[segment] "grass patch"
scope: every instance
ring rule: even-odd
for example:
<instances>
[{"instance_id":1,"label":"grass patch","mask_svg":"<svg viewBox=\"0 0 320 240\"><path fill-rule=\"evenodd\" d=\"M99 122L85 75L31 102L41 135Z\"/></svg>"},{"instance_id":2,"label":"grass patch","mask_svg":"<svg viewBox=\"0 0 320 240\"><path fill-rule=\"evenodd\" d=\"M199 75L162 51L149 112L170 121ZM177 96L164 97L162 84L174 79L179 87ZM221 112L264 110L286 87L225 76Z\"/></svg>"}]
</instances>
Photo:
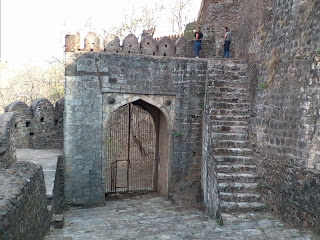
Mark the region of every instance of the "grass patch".
<instances>
[{"instance_id":1,"label":"grass patch","mask_svg":"<svg viewBox=\"0 0 320 240\"><path fill-rule=\"evenodd\" d=\"M278 66L280 62L280 51L276 48L275 47L272 51L271 59L269 61L267 65L267 70L268 74L267 85L268 87L273 85L276 72L278 68Z\"/></svg>"},{"instance_id":2,"label":"grass patch","mask_svg":"<svg viewBox=\"0 0 320 240\"><path fill-rule=\"evenodd\" d=\"M174 137L178 137L182 136L182 133L180 131L177 131L173 132L173 134Z\"/></svg>"}]
</instances>

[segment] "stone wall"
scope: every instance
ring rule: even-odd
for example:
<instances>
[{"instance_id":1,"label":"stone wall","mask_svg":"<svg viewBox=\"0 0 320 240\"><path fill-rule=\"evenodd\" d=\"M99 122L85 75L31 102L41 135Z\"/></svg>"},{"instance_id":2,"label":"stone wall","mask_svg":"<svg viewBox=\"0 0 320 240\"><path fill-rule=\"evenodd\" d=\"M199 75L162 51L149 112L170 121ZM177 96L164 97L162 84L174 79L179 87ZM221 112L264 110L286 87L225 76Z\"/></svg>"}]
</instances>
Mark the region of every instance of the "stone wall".
<instances>
[{"instance_id":1,"label":"stone wall","mask_svg":"<svg viewBox=\"0 0 320 240\"><path fill-rule=\"evenodd\" d=\"M105 116L103 110L106 104L123 104L140 99L160 109L163 113L167 113L167 124L172 126L168 133L173 138L172 149L169 154L170 181L168 182L170 191L187 188L194 182L199 182L200 175L201 145L202 102L204 89L206 68L207 62L193 59L145 56L122 55L106 53L67 53L66 81L65 142L64 154L66 158L65 187L66 202L76 204L94 204L104 202L104 196L103 167L103 136ZM173 109L174 113L170 118L169 109ZM130 94L138 97L130 98Z\"/></svg>"},{"instance_id":2,"label":"stone wall","mask_svg":"<svg viewBox=\"0 0 320 240\"><path fill-rule=\"evenodd\" d=\"M296 1L283 0L271 1L264 1L250 0L241 2L240 9L238 32L242 34L238 41L237 56L249 58L250 68L248 75L255 84L255 93L253 117L251 123L251 140L254 144L256 157L260 160L260 173L263 178L260 186L267 200L278 215L292 225L308 227L319 227L319 212L320 208L319 195L319 180L320 138L319 134L320 122L319 100L320 90L319 84L320 78L320 54L319 50L320 32L320 4L318 0Z\"/></svg>"},{"instance_id":3,"label":"stone wall","mask_svg":"<svg viewBox=\"0 0 320 240\"><path fill-rule=\"evenodd\" d=\"M12 103L6 107L6 112L14 112L16 116L15 124L13 128L16 136L16 148L32 148L36 149L57 148L62 148L63 144L63 124L62 124L64 105L64 100L62 99L57 102L55 108L52 103L46 99L36 99L31 103L30 107L26 104L24 102L18 101Z\"/></svg>"},{"instance_id":4,"label":"stone wall","mask_svg":"<svg viewBox=\"0 0 320 240\"><path fill-rule=\"evenodd\" d=\"M207 212L210 217L220 218L220 210L218 193L217 172L216 163L213 156L212 129L213 125L212 122L212 118L211 109L214 102L214 97L213 92L215 87L213 81L212 77L212 73L214 73L214 69L212 67L212 62L208 64L208 68L207 75L208 77L204 94L205 100L204 102L205 106L204 110L202 132L203 136L202 151L202 162L201 185L202 187L204 204Z\"/></svg>"},{"instance_id":5,"label":"stone wall","mask_svg":"<svg viewBox=\"0 0 320 240\"><path fill-rule=\"evenodd\" d=\"M30 128L32 124L31 121L32 117L32 113L29 107L26 103L19 101L15 101L7 106L6 108L6 112L14 112L16 116L14 128L17 130L15 130L16 140L16 145L18 148L21 147L29 147L30 143Z\"/></svg>"},{"instance_id":6,"label":"stone wall","mask_svg":"<svg viewBox=\"0 0 320 240\"><path fill-rule=\"evenodd\" d=\"M0 115L0 169L10 167L15 161L16 163L16 149L14 129L15 123L15 117L14 113L4 113Z\"/></svg>"},{"instance_id":7,"label":"stone wall","mask_svg":"<svg viewBox=\"0 0 320 240\"><path fill-rule=\"evenodd\" d=\"M56 171L55 175L54 186L52 195L53 195L52 213L55 214L59 214L63 213L66 209L66 207L64 199L64 158L63 156L59 156L58 159Z\"/></svg>"},{"instance_id":8,"label":"stone wall","mask_svg":"<svg viewBox=\"0 0 320 240\"><path fill-rule=\"evenodd\" d=\"M50 221L47 207L46 192L42 168L34 164L25 162L14 163L9 169L0 169L0 239L13 240L17 240L21 239L26 240L43 239L49 228Z\"/></svg>"}]
</instances>

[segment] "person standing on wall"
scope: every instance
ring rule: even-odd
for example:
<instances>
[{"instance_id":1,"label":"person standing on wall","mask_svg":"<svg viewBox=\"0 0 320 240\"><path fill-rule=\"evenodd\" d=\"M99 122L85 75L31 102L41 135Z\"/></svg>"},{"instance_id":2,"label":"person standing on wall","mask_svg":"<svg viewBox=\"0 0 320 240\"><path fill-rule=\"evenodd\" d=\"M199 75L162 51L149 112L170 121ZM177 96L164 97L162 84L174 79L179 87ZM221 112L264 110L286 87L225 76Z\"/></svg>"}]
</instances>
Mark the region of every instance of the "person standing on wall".
<instances>
[{"instance_id":1,"label":"person standing on wall","mask_svg":"<svg viewBox=\"0 0 320 240\"><path fill-rule=\"evenodd\" d=\"M231 34L228 28L229 27L225 27L224 45L224 53L222 57L225 58L223 57L229 58L230 56L230 52L229 54L230 49L231 39Z\"/></svg>"},{"instance_id":2,"label":"person standing on wall","mask_svg":"<svg viewBox=\"0 0 320 240\"><path fill-rule=\"evenodd\" d=\"M202 47L201 39L203 38L203 33L202 35L201 29L199 26L198 29L195 33L194 35L195 37L195 41L193 49L195 50L196 58L200 57L199 56L200 51Z\"/></svg>"}]
</instances>

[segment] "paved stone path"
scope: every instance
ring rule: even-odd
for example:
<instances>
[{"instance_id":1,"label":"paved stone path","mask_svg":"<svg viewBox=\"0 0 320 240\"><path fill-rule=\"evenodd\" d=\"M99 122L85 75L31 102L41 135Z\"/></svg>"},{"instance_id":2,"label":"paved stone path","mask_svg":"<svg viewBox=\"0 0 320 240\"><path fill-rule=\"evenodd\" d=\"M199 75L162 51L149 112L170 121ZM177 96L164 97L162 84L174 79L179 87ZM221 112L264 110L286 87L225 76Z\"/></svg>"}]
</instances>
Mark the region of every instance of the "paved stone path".
<instances>
[{"instance_id":1,"label":"paved stone path","mask_svg":"<svg viewBox=\"0 0 320 240\"><path fill-rule=\"evenodd\" d=\"M282 223L274 219L270 213L253 213L233 215L223 215L225 224L220 227L215 220L210 219L200 210L188 208L164 200L155 193L150 193L146 195L131 196L130 198L108 200L105 207L100 207L88 209L74 208L65 213L65 227L62 229L53 229L50 235L46 237L46 240L72 240L121 239L125 240L130 239L140 239L144 240L159 239L187 240L196 239L213 239L222 240L226 239L239 240L258 240L263 239L267 240L294 239L304 240L311 239L310 236L295 229L285 227Z\"/></svg>"},{"instance_id":2,"label":"paved stone path","mask_svg":"<svg viewBox=\"0 0 320 240\"><path fill-rule=\"evenodd\" d=\"M46 188L46 193L48 198L52 197L52 194L56 169L58 157L60 155L62 155L62 150L56 149L47 149L43 150L33 149L17 149L17 161L21 161L32 162L36 164L41 165L43 169L44 177Z\"/></svg>"},{"instance_id":3,"label":"paved stone path","mask_svg":"<svg viewBox=\"0 0 320 240\"><path fill-rule=\"evenodd\" d=\"M312 239L310 236L295 229L289 228L277 220L269 213L262 212L258 213L250 213L234 215L223 215L224 221L224 226L219 226L215 220L210 219L200 210L188 208L179 204L174 204L161 198L155 193L150 193L146 195L137 195L121 199L112 199L107 201L105 207L100 207L87 209L75 208L71 209L65 213L65 227L62 229L52 229L51 233L45 240L80 240L137 239L147 240L156 239L189 240L193 239L240 240L269 240L292 239L303 240ZM57 160L58 155L62 154L62 150L49 150L17 149L17 155L18 161L30 161L43 166L48 197L52 194L53 183Z\"/></svg>"}]
</instances>

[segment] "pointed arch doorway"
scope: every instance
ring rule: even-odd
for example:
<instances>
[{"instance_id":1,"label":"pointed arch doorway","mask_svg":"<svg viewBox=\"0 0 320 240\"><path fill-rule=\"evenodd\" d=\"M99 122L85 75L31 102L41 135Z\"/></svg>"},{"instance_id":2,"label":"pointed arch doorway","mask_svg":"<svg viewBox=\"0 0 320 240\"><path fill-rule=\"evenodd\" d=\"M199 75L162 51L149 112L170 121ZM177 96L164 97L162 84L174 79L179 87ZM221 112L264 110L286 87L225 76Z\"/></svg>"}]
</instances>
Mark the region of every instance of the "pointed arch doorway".
<instances>
[{"instance_id":1,"label":"pointed arch doorway","mask_svg":"<svg viewBox=\"0 0 320 240\"><path fill-rule=\"evenodd\" d=\"M106 132L106 193L119 193L145 191L157 191L164 197L168 197L169 155L169 147L170 137L165 116L158 108L142 100L137 100L123 105L112 112L108 120Z\"/></svg>"}]
</instances>

